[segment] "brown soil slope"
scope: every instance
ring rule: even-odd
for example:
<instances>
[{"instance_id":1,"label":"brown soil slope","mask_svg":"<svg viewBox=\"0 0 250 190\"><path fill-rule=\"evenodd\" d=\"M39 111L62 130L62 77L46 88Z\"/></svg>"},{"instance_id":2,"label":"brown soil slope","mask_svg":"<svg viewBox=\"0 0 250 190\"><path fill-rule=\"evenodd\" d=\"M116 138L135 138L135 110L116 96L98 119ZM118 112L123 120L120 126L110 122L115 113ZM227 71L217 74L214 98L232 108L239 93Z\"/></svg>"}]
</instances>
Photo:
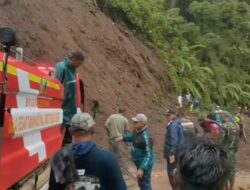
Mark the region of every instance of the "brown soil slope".
<instances>
[{"instance_id":1,"label":"brown soil slope","mask_svg":"<svg viewBox=\"0 0 250 190\"><path fill-rule=\"evenodd\" d=\"M97 99L101 105L101 112L97 118L97 132L96 139L98 144L107 145L107 138L102 126L108 115L115 112L118 106L121 105L127 108L128 112L127 116L130 117L137 112L144 112L149 116L150 122L150 131L153 136L156 147L158 163L161 163L164 133L164 124L162 116L158 111L157 107L167 105L168 102L173 101L167 92L170 88L169 80L166 69L156 55L139 41L128 31L115 23L96 8L88 4L83 0L0 0L0 27L5 26L11 26L16 29L19 46L23 47L25 54L35 60L42 60L50 62L55 62L60 60L66 55L75 50L80 50L84 52L88 58L79 71L85 82L86 100L85 110L90 111L92 100ZM250 184L243 184L249 182L249 144L242 144L238 154L238 175L236 183L247 189ZM166 172L161 170L165 169L165 162L157 166L161 168L156 170L154 176L160 175L153 182L157 190L165 188L167 182ZM158 175L158 171L163 172Z\"/></svg>"},{"instance_id":2,"label":"brown soil slope","mask_svg":"<svg viewBox=\"0 0 250 190\"><path fill-rule=\"evenodd\" d=\"M137 112L144 112L152 118L156 118L158 113L155 108L155 104L165 105L169 80L166 70L157 56L134 37L132 33L112 22L113 21L96 8L86 3L82 0L55 0L51 1L37 0L5 0L0 2L0 26L11 26L16 29L19 46L23 47L26 55L36 60L42 60L52 62L58 61L71 52L75 50L80 50L84 52L88 58L79 71L85 82L86 100L86 111L90 110L92 100L96 99L100 102L101 108L101 113L98 118L98 125L102 125L108 115L115 112L120 104L127 108L129 117ZM151 132L161 135L164 129L158 130L161 126L157 126ZM104 130L97 130L98 134L103 134ZM160 103L161 98L164 103ZM160 121L162 116L158 116ZM156 124L155 120L152 124ZM159 144L163 144L160 140Z\"/></svg>"}]
</instances>

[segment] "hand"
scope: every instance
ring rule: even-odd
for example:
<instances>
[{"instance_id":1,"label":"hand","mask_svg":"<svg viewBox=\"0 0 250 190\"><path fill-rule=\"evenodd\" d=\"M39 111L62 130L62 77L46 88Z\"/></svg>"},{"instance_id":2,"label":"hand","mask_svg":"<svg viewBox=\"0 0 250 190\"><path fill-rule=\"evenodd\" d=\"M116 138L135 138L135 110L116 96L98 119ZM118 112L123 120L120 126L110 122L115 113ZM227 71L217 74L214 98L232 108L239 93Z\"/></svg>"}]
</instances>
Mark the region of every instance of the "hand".
<instances>
[{"instance_id":1,"label":"hand","mask_svg":"<svg viewBox=\"0 0 250 190\"><path fill-rule=\"evenodd\" d=\"M174 155L170 155L169 158L170 165L171 163L172 165L175 161L175 156Z\"/></svg>"},{"instance_id":2,"label":"hand","mask_svg":"<svg viewBox=\"0 0 250 190\"><path fill-rule=\"evenodd\" d=\"M173 171L173 175L176 175L177 171L177 169L176 167Z\"/></svg>"},{"instance_id":3,"label":"hand","mask_svg":"<svg viewBox=\"0 0 250 190\"><path fill-rule=\"evenodd\" d=\"M142 169L138 169L136 175L136 176L138 179L143 177L144 171Z\"/></svg>"},{"instance_id":4,"label":"hand","mask_svg":"<svg viewBox=\"0 0 250 190\"><path fill-rule=\"evenodd\" d=\"M121 136L117 137L116 136L115 141L118 142L123 140L123 137Z\"/></svg>"}]
</instances>

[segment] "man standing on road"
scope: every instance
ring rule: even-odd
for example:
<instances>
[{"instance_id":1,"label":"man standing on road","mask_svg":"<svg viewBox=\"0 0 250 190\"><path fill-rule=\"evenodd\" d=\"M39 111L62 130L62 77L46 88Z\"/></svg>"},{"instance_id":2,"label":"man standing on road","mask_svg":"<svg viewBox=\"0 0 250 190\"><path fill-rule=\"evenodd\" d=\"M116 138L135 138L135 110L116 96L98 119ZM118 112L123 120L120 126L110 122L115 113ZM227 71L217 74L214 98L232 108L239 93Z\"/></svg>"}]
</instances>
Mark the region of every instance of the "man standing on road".
<instances>
[{"instance_id":1,"label":"man standing on road","mask_svg":"<svg viewBox=\"0 0 250 190\"><path fill-rule=\"evenodd\" d=\"M222 128L220 136L220 143L226 148L229 153L230 158L231 160L231 164L232 170L230 174L229 182L230 186L229 189L232 190L234 186L235 181L236 165L236 153L238 149L239 139L239 127L235 122L231 121L230 120L229 115L227 112L223 112L220 114L222 123Z\"/></svg>"},{"instance_id":2,"label":"man standing on road","mask_svg":"<svg viewBox=\"0 0 250 190\"><path fill-rule=\"evenodd\" d=\"M86 113L78 113L73 116L69 130L72 135L72 139L73 143L64 147L56 153L51 162L51 171L49 183L49 190L63 190L67 189L82 190L84 189L89 190L127 190L126 186L121 173L117 160L113 154L107 151L101 149L97 147L93 141L94 127L95 123L93 119L90 114Z\"/></svg>"},{"instance_id":3,"label":"man standing on road","mask_svg":"<svg viewBox=\"0 0 250 190\"><path fill-rule=\"evenodd\" d=\"M182 104L183 102L183 98L181 94L177 97L178 107L180 110L183 106Z\"/></svg>"},{"instance_id":4,"label":"man standing on road","mask_svg":"<svg viewBox=\"0 0 250 190\"><path fill-rule=\"evenodd\" d=\"M136 176L138 180L138 184L140 188L140 190L152 190L151 183L151 175L153 166L155 162L155 156L153 150L153 141L148 132L148 119L145 114L140 113L133 117L131 118L133 122L134 131L123 136L123 140L127 142L132 142L131 155L133 161L137 169Z\"/></svg>"},{"instance_id":5,"label":"man standing on road","mask_svg":"<svg viewBox=\"0 0 250 190\"><path fill-rule=\"evenodd\" d=\"M118 112L120 113L116 114L113 114L109 117L105 123L104 127L106 130L109 137L110 149L116 156L118 160L121 167L121 168L125 167L124 152L126 155L126 147L124 142L122 141L116 140L118 139L122 139L123 135L127 132L129 131L129 125L128 120L124 115L126 111L127 110L123 108L119 108Z\"/></svg>"},{"instance_id":6,"label":"man standing on road","mask_svg":"<svg viewBox=\"0 0 250 190\"><path fill-rule=\"evenodd\" d=\"M164 153L164 157L167 161L167 170L170 184L171 184L173 190L176 190L176 184L174 180L174 175L176 172L177 168L178 154L180 149L184 142L184 134L182 126L180 121L177 117L177 111L174 109L167 109L165 113L167 123L165 139Z\"/></svg>"},{"instance_id":7,"label":"man standing on road","mask_svg":"<svg viewBox=\"0 0 250 190\"><path fill-rule=\"evenodd\" d=\"M83 64L84 58L85 60L84 55L80 52L74 52L68 57L67 57L60 62L56 64L55 69L55 77L63 84L64 88L64 100L62 104L63 113L63 117L62 132L64 137L63 141L63 145L65 145L71 143L71 137L69 133L68 129L70 125L70 121L73 116L73 115L77 113L77 107L76 103L77 99L76 94L76 68Z\"/></svg>"}]
</instances>

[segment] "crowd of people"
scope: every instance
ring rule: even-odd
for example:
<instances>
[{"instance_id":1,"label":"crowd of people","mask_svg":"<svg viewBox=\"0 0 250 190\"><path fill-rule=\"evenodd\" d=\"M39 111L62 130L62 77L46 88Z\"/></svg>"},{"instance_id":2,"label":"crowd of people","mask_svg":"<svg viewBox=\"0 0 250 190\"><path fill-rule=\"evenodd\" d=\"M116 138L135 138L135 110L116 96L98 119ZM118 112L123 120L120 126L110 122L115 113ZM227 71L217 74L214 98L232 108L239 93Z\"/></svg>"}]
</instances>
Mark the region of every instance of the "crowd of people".
<instances>
[{"instance_id":1,"label":"crowd of people","mask_svg":"<svg viewBox=\"0 0 250 190\"><path fill-rule=\"evenodd\" d=\"M51 170L49 184L49 190L58 190L62 189L79 190L126 190L127 186L124 180L124 174L127 168L127 143L130 143L131 151L131 158L133 163L136 168L135 179L138 185L141 190L152 190L151 175L153 167L156 161L154 150L154 142L148 130L149 124L148 117L143 113L138 113L130 119L125 118L126 109L122 107L118 108L118 113L114 113L108 117L104 125L109 140L110 150L104 150L98 147L93 140L95 122L92 116L87 113L76 113L76 83L76 68L80 66L84 60L84 55L80 52L74 52L67 58L57 64L55 70L55 77L60 80L64 87L65 98L62 106L64 113L62 131L64 136L63 147L54 156L51 162ZM238 147L241 120L239 116L238 120L234 118L226 111L218 110L201 121L201 126L209 135L197 139L197 129L192 121L185 118L185 113L179 111L183 106L183 98L178 97L179 109L171 108L166 110L163 114L165 118L166 125L166 129L163 155L166 160L167 175L171 186L173 190L232 190L234 187L236 155ZM191 102L196 112L199 111L199 104L198 100L194 98ZM129 121L131 121L133 128L130 128ZM92 111L96 117L96 110ZM186 98L190 98L189 94Z\"/></svg>"},{"instance_id":2,"label":"crowd of people","mask_svg":"<svg viewBox=\"0 0 250 190\"><path fill-rule=\"evenodd\" d=\"M181 94L177 97L178 109L183 111L185 111L183 112L188 111L192 113L198 113L200 110L200 103L197 97L194 97L189 93L186 94L182 95Z\"/></svg>"}]
</instances>

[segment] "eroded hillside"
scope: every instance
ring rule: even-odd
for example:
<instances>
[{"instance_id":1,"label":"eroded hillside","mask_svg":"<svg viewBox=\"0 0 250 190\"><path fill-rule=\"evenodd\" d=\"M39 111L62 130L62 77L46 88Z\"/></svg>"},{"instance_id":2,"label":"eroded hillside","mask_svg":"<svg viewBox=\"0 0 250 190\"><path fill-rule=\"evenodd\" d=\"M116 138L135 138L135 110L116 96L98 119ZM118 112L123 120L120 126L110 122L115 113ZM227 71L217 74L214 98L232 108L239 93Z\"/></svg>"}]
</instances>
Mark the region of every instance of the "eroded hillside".
<instances>
[{"instance_id":1,"label":"eroded hillside","mask_svg":"<svg viewBox=\"0 0 250 190\"><path fill-rule=\"evenodd\" d=\"M82 0L58 0L50 1L36 0L6 0L0 2L0 10L1 14L0 21L0 26L10 26L16 29L19 46L24 48L25 55L30 57L34 60L53 62L58 61L71 52L75 50L80 50L85 53L87 60L79 70L80 74L84 80L85 84L85 97L86 103L85 107L88 112L91 108L91 102L95 99L100 102L101 112L98 117L98 126L102 126L104 121L108 115L116 111L118 106L122 105L128 109L128 118L137 112L143 112L150 116L153 127L151 129L157 136L163 133L163 127L157 124L163 118L157 111L157 107L165 105L168 97L169 81L166 69L156 55L148 48L135 38L131 32L116 24L94 6L88 4ZM98 134L102 137L103 130L97 130Z\"/></svg>"}]
</instances>

